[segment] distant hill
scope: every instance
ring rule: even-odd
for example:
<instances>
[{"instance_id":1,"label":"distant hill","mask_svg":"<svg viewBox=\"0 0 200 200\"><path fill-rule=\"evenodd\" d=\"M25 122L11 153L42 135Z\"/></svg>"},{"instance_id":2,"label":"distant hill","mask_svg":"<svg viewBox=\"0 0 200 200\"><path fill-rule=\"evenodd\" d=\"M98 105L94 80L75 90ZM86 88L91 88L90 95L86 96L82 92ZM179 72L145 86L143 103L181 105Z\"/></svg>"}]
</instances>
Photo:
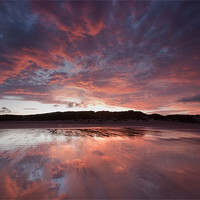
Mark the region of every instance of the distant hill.
<instances>
[{"instance_id":1,"label":"distant hill","mask_svg":"<svg viewBox=\"0 0 200 200\"><path fill-rule=\"evenodd\" d=\"M116 121L141 120L139 121L166 121L173 122L196 123L200 123L200 115L169 115L165 116L157 114L149 114L149 115L139 111L135 111L132 110L128 111L115 112L105 111L100 111L96 112L92 111L88 111L68 112L58 112L41 114L31 115L0 115L0 121L48 121L63 120L84 121L93 122Z\"/></svg>"}]
</instances>

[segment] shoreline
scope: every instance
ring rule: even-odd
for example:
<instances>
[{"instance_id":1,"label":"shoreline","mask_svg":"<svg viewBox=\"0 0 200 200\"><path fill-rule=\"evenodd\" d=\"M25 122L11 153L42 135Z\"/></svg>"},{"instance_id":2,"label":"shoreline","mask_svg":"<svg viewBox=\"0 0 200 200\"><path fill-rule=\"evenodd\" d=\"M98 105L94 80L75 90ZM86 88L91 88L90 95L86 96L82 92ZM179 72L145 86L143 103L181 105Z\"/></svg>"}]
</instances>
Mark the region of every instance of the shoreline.
<instances>
[{"instance_id":1,"label":"shoreline","mask_svg":"<svg viewBox=\"0 0 200 200\"><path fill-rule=\"evenodd\" d=\"M144 127L154 128L167 129L184 129L182 130L189 129L195 129L200 130L200 124L192 123L173 122L157 121L135 121L131 120L133 121L120 121L112 122L114 121L97 122L69 121L1 121L0 124L0 129L23 129L34 128L38 129L43 128L74 128L89 127L87 128L94 127Z\"/></svg>"}]
</instances>

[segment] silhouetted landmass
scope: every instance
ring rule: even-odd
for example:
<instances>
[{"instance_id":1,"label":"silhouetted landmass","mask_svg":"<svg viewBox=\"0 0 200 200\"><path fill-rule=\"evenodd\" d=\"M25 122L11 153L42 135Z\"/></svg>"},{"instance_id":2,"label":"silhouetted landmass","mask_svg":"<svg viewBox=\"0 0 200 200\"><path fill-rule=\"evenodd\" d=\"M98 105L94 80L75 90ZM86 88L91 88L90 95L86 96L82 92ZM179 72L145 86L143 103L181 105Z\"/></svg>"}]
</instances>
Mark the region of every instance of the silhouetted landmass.
<instances>
[{"instance_id":1,"label":"silhouetted landmass","mask_svg":"<svg viewBox=\"0 0 200 200\"><path fill-rule=\"evenodd\" d=\"M169 115L165 116L157 114L151 114L149 115L139 111L135 111L132 110L128 111L116 112L104 111L100 111L96 112L92 111L88 111L68 112L58 112L41 114L31 115L0 115L0 121L45 121L66 120L83 121L94 122L115 121L121 121L136 120L149 121L153 120L158 121L180 122L191 123L200 123L200 115Z\"/></svg>"}]
</instances>

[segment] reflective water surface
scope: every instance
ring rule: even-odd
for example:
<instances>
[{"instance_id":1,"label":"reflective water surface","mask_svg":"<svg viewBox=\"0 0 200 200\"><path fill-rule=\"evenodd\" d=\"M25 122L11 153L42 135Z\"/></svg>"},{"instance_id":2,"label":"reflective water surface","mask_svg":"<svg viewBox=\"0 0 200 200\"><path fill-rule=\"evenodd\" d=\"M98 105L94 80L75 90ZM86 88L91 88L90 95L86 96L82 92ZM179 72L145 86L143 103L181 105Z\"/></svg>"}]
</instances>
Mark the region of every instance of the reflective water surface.
<instances>
[{"instance_id":1,"label":"reflective water surface","mask_svg":"<svg viewBox=\"0 0 200 200\"><path fill-rule=\"evenodd\" d=\"M186 131L149 129L145 127L139 130L131 128L100 128L56 129L0 129L0 195L1 199L11 198L16 199L69 199L74 198L89 199L106 199L111 198L116 199L136 199L140 198L147 199L163 198L168 199L174 198L183 199L200 199L200 133Z\"/></svg>"}]
</instances>

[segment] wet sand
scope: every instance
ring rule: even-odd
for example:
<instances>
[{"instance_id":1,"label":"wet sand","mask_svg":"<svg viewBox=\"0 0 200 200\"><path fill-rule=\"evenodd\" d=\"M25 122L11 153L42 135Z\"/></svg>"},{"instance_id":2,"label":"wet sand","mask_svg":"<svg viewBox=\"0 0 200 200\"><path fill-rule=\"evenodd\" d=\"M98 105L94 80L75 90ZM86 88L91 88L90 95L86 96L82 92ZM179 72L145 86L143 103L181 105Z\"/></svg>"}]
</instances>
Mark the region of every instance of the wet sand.
<instances>
[{"instance_id":1,"label":"wet sand","mask_svg":"<svg viewBox=\"0 0 200 200\"><path fill-rule=\"evenodd\" d=\"M199 189L200 181L199 174L200 172L200 156L198 153L200 149L200 137L199 132L190 131L190 129L183 131L173 129L167 130L151 128L144 126L137 129L132 127L125 128L114 126L108 128L104 127L95 128L93 127L60 128L14 129L0 129L0 199L56 199L60 200L69 199L200 199L200 193Z\"/></svg>"},{"instance_id":2,"label":"wet sand","mask_svg":"<svg viewBox=\"0 0 200 200\"><path fill-rule=\"evenodd\" d=\"M0 129L16 129L37 128L74 128L78 127L82 128L87 127L134 127L138 128L142 127L146 127L162 129L166 129L187 130L200 131L200 122L199 124L193 123L170 122L158 121L135 121L131 120L129 121L119 121L115 122L111 121L103 122L87 122L81 121L83 122L77 121L5 121L1 121L0 124Z\"/></svg>"}]
</instances>

